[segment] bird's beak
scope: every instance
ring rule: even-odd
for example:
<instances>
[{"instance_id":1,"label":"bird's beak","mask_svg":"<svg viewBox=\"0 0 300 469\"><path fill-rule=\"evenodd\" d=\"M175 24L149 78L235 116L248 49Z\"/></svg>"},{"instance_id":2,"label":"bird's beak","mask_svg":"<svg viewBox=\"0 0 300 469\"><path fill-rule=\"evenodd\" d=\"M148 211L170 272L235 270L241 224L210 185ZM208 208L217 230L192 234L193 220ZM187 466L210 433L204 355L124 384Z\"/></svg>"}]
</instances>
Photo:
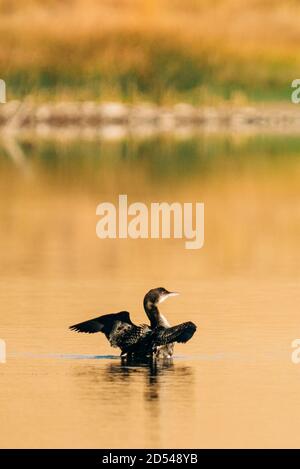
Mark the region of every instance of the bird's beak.
<instances>
[{"instance_id":1,"label":"bird's beak","mask_svg":"<svg viewBox=\"0 0 300 469\"><path fill-rule=\"evenodd\" d=\"M163 302L164 301L168 298L170 297L179 295L179 293L177 292L169 292L163 296L159 299L159 303Z\"/></svg>"},{"instance_id":2,"label":"bird's beak","mask_svg":"<svg viewBox=\"0 0 300 469\"><path fill-rule=\"evenodd\" d=\"M171 292L166 296L169 297L174 296L178 296L179 294L179 292Z\"/></svg>"}]
</instances>

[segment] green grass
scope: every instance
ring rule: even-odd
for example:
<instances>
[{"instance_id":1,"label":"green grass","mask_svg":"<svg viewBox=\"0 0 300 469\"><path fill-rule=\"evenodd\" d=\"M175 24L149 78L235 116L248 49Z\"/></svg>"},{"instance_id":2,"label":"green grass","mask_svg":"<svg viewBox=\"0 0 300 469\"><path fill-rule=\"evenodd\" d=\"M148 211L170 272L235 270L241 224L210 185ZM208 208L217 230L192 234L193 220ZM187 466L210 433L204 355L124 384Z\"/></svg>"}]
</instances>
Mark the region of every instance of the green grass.
<instances>
[{"instance_id":1,"label":"green grass","mask_svg":"<svg viewBox=\"0 0 300 469\"><path fill-rule=\"evenodd\" d=\"M7 84L8 99L31 97L35 100L119 100L128 102L151 101L161 104L182 101L198 104L215 104L227 101L241 103L253 102L290 101L290 81L300 76L300 57L296 50L300 35L297 16L300 12L300 5L292 0L281 1L249 0L246 4L240 0L219 0L215 2L195 0L178 1L164 0L149 2L145 0L126 0L98 2L94 0L70 0L65 3L54 0L30 0L24 9L17 0L0 1L0 42L6 46L0 49L0 74Z\"/></svg>"}]
</instances>

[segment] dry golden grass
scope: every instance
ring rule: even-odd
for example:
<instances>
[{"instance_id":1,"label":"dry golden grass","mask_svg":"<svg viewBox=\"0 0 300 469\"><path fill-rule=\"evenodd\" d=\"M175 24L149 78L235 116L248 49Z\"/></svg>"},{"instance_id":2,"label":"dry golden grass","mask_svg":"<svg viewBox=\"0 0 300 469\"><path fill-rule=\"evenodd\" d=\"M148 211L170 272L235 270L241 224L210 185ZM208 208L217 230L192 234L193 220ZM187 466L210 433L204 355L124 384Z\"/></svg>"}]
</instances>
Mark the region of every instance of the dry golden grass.
<instances>
[{"instance_id":1,"label":"dry golden grass","mask_svg":"<svg viewBox=\"0 0 300 469\"><path fill-rule=\"evenodd\" d=\"M121 97L126 99L149 98L160 101L183 96L198 101L214 95L229 98L239 95L263 100L288 97L290 83L300 70L300 61L297 55L297 48L300 38L299 16L300 6L296 0L248 0L246 4L241 0L141 0L39 0L0 0L0 68L2 77L7 80L9 90L16 94L33 94L37 97L46 93L85 98Z\"/></svg>"}]
</instances>

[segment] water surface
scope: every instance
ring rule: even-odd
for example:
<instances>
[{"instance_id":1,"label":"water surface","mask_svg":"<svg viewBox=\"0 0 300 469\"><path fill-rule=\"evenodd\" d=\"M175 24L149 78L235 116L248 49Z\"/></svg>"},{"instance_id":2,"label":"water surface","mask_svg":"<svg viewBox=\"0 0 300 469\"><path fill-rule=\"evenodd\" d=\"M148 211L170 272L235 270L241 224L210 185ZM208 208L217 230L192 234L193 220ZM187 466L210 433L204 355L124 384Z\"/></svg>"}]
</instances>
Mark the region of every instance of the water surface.
<instances>
[{"instance_id":1,"label":"water surface","mask_svg":"<svg viewBox=\"0 0 300 469\"><path fill-rule=\"evenodd\" d=\"M15 447L283 447L299 446L298 425L300 414L300 367L291 362L291 342L300 335L299 252L300 226L299 184L300 178L300 138L296 136L242 136L222 135L189 137L167 136L145 139L134 138L116 141L94 140L50 140L25 137L19 140L3 137L0 143L0 204L1 222L0 280L1 322L0 335L7 343L7 363L0 366L0 447ZM148 289L157 285L180 291L181 295L163 303L162 310L172 324L191 319L198 325L197 333L187 345L177 345L174 360L156 365L124 365L102 335L75 334L68 330L69 325L101 314L127 309L135 322L145 322L141 300ZM119 194L128 194L129 202L205 202L205 246L199 251L184 250L184 240L99 240L96 236L96 206L103 201L116 202Z\"/></svg>"}]
</instances>

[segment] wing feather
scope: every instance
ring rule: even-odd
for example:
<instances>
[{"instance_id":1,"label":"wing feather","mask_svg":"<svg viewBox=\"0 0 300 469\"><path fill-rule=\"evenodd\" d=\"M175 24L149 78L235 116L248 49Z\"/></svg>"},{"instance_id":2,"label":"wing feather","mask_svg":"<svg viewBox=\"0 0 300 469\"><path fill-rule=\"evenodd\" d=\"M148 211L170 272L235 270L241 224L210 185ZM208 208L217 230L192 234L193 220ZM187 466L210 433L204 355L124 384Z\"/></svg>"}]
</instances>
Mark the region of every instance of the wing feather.
<instances>
[{"instance_id":1,"label":"wing feather","mask_svg":"<svg viewBox=\"0 0 300 469\"><path fill-rule=\"evenodd\" d=\"M113 328L116 322L120 322L132 326L133 324L130 319L130 314L126 311L121 311L121 312L104 315L93 319L89 320L70 326L70 329L77 332L89 333L93 333L102 332L107 336L109 335Z\"/></svg>"},{"instance_id":2,"label":"wing feather","mask_svg":"<svg viewBox=\"0 0 300 469\"><path fill-rule=\"evenodd\" d=\"M191 339L194 334L196 330L196 325L192 322L186 322L172 327L166 328L158 328L155 334L154 341L156 345L164 345L175 342L184 343Z\"/></svg>"}]
</instances>

